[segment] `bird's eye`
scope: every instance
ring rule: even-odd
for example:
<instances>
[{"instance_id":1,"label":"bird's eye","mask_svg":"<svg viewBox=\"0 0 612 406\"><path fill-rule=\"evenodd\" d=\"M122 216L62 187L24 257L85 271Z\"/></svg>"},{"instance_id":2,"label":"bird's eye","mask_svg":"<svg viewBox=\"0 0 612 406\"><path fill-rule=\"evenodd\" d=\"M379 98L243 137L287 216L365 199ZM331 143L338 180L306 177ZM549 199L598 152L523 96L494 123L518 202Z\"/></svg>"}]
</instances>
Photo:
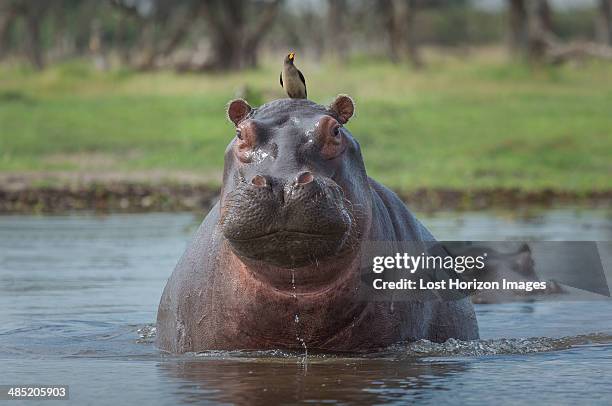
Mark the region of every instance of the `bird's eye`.
<instances>
[{"instance_id":1,"label":"bird's eye","mask_svg":"<svg viewBox=\"0 0 612 406\"><path fill-rule=\"evenodd\" d=\"M339 135L340 131L340 127L338 126L337 126L333 128L332 132L335 138L336 137Z\"/></svg>"},{"instance_id":2,"label":"bird's eye","mask_svg":"<svg viewBox=\"0 0 612 406\"><path fill-rule=\"evenodd\" d=\"M236 137L241 140L243 139L241 130L239 129L237 129L236 132Z\"/></svg>"}]
</instances>

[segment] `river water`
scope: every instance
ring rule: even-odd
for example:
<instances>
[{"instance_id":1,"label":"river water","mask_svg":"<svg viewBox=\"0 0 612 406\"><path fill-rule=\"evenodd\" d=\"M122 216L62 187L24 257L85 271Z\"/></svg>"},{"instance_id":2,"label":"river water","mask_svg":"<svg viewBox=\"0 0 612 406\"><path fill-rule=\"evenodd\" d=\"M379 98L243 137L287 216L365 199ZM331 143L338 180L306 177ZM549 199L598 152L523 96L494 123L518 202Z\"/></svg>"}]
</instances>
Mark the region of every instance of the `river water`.
<instances>
[{"instance_id":1,"label":"river water","mask_svg":"<svg viewBox=\"0 0 612 406\"><path fill-rule=\"evenodd\" d=\"M523 402L608 404L612 403L612 300L593 294L570 296L564 299L476 306L482 341L474 343L447 343L439 346L424 342L375 354L355 357L275 351L255 353L221 352L172 356L162 354L153 347L150 331L164 284L202 217L191 213L167 214L79 214L55 216L0 216L0 384L70 384L70 400L57 403L85 404L125 404L172 405L196 403L226 404L327 403L403 404L414 401L430 404L446 403L513 404ZM508 212L446 213L419 216L439 240L565 240L612 241L612 211L608 209L579 210L566 208L513 214ZM28 400L23 404L47 403Z\"/></svg>"}]
</instances>

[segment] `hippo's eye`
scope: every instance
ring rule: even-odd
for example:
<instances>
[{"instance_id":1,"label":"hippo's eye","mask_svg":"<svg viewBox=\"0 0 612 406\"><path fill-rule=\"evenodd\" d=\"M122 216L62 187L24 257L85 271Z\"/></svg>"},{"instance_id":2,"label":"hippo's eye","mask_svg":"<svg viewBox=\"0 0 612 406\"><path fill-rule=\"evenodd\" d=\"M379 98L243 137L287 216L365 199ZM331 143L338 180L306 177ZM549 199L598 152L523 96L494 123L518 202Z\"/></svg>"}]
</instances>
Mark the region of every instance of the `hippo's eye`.
<instances>
[{"instance_id":1,"label":"hippo's eye","mask_svg":"<svg viewBox=\"0 0 612 406\"><path fill-rule=\"evenodd\" d=\"M254 127L254 123L250 121L247 121L240 124L236 129L236 138L234 144L234 150L236 155L239 160L245 163L250 162L251 158L251 154L253 149L256 144L256 128Z\"/></svg>"},{"instance_id":2,"label":"hippo's eye","mask_svg":"<svg viewBox=\"0 0 612 406\"><path fill-rule=\"evenodd\" d=\"M326 115L319 120L316 131L317 142L320 147L321 156L328 160L338 157L343 153L346 147L346 142L341 129L342 125L333 117Z\"/></svg>"}]
</instances>

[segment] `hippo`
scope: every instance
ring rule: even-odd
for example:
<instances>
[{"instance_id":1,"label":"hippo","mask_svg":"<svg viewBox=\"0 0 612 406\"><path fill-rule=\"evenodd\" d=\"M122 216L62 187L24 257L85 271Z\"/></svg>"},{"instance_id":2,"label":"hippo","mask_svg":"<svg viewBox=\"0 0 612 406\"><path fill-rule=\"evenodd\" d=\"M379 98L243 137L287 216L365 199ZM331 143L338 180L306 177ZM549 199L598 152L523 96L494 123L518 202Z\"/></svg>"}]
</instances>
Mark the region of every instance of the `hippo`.
<instances>
[{"instance_id":1,"label":"hippo","mask_svg":"<svg viewBox=\"0 0 612 406\"><path fill-rule=\"evenodd\" d=\"M480 244L464 246L461 242L446 243L444 247L447 252L454 256L478 256L484 252L488 254L485 269L475 271L471 270L467 271L462 275L465 280L494 281L500 282L504 279L508 281L542 282L541 278L537 275L532 250L527 243L522 243L517 249L508 251L501 251L490 246L512 245L517 243L505 243L499 242L490 244ZM549 278L546 282L546 289L533 291L495 289L476 292L471 292L471 301L476 304L489 304L522 301L534 301L538 296L547 295L554 295L567 293L557 281Z\"/></svg>"},{"instance_id":2,"label":"hippo","mask_svg":"<svg viewBox=\"0 0 612 406\"><path fill-rule=\"evenodd\" d=\"M466 296L451 300L423 298L417 294L396 302L364 299L360 254L366 241L436 241L394 193L367 175L359 144L346 127L354 112L354 102L349 96L340 95L327 107L306 99L278 99L254 109L242 99L231 101L227 108L228 119L235 125L235 135L226 149L223 182L219 200L204 219L168 281L159 304L157 320L157 347L171 353L198 352L212 350L312 350L330 352L364 352L384 348L396 343L425 339L442 342L450 338L465 340L478 339L478 326L471 302Z\"/></svg>"}]
</instances>

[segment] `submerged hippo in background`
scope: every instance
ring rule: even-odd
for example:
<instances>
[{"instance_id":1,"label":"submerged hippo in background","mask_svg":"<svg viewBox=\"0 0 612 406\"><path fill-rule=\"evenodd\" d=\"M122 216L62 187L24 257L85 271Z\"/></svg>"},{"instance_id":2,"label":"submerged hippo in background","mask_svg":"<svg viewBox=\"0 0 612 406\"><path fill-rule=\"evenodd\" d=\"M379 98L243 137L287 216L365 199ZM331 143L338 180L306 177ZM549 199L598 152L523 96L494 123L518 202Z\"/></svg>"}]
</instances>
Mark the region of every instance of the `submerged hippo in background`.
<instances>
[{"instance_id":1,"label":"submerged hippo in background","mask_svg":"<svg viewBox=\"0 0 612 406\"><path fill-rule=\"evenodd\" d=\"M169 280L161 298L157 321L159 348L176 353L217 349L312 349L328 351L363 351L384 347L397 342L424 338L440 342L452 337L465 340L478 338L478 328L471 301L465 297L455 300L423 300L418 296L394 303L364 300L360 295L360 277L359 256L363 241L433 241L433 237L393 192L367 176L358 142L344 126L353 115L354 107L350 97L338 96L331 106L325 107L308 100L290 99L276 100L253 110L244 100L234 100L228 107L228 117L236 125L236 134L226 150L223 183L220 200L206 217Z\"/></svg>"},{"instance_id":2,"label":"submerged hippo in background","mask_svg":"<svg viewBox=\"0 0 612 406\"><path fill-rule=\"evenodd\" d=\"M523 281L528 282L542 282L541 278L537 275L531 249L528 244L524 243L517 249L508 251L501 251L484 244L479 244L466 246L462 242L457 243L445 243L445 250L454 256L479 256L485 251L488 255L485 268L481 270L465 271L462 276L465 280L494 281L500 282L504 280L515 282ZM530 291L520 290L496 289L473 292L471 298L473 303L484 304L534 300L536 296L565 293L562 287L554 280L546 280L546 290L534 290ZM502 243L491 243L495 246L512 245L514 243Z\"/></svg>"}]
</instances>

